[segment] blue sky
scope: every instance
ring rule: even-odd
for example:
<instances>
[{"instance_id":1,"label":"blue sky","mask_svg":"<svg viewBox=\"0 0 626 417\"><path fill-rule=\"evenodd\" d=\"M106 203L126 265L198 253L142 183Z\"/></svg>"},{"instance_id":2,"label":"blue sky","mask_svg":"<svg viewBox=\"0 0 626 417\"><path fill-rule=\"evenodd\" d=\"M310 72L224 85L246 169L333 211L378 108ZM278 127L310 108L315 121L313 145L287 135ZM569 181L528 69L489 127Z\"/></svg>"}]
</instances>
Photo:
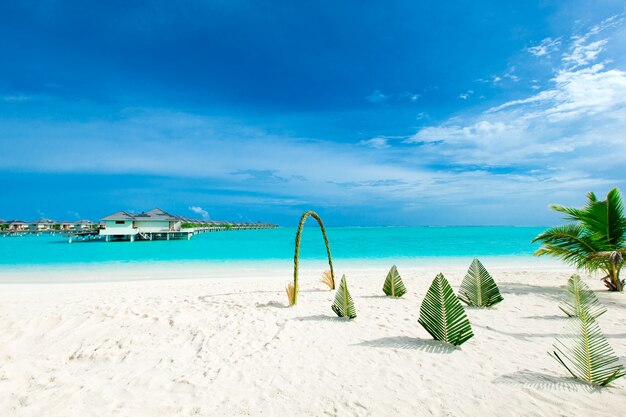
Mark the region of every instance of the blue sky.
<instances>
[{"instance_id":1,"label":"blue sky","mask_svg":"<svg viewBox=\"0 0 626 417\"><path fill-rule=\"evenodd\" d=\"M204 215L211 218L295 224L303 209L316 209L330 225L543 225L559 221L546 207L551 203L581 205L588 190L603 194L616 185L626 190L626 5L624 1L465 1L450 2L376 1L259 2L233 0L170 2L7 1L0 2L0 218L96 219L119 209L139 211L157 206L182 215Z\"/></svg>"}]
</instances>

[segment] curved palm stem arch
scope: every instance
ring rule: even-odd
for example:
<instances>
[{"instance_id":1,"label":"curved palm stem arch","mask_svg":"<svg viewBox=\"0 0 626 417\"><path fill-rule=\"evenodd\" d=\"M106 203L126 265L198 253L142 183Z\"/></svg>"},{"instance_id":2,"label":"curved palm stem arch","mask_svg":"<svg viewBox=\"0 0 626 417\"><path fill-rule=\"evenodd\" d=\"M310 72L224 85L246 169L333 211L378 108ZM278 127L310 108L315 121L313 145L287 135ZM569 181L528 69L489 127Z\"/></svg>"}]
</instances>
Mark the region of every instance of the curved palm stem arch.
<instances>
[{"instance_id":1,"label":"curved palm stem arch","mask_svg":"<svg viewBox=\"0 0 626 417\"><path fill-rule=\"evenodd\" d=\"M297 304L298 289L299 291L298 274L299 256L301 236L305 221L306 221L309 216L315 219L319 225L323 236L328 258L332 279L334 284L334 272L330 248L325 228L323 222L317 213L309 210L303 214L300 220L295 239L294 269L294 289L293 304Z\"/></svg>"}]
</instances>

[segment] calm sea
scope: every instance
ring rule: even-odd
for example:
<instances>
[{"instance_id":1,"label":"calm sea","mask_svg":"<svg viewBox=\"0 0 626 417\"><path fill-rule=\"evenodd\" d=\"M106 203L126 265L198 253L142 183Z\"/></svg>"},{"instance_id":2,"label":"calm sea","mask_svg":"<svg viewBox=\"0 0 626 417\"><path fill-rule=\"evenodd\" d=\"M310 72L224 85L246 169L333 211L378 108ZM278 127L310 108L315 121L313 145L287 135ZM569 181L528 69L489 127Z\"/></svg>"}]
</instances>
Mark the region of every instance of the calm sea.
<instances>
[{"instance_id":1,"label":"calm sea","mask_svg":"<svg viewBox=\"0 0 626 417\"><path fill-rule=\"evenodd\" d=\"M52 264L64 264L190 261L289 261L293 258L295 229L286 227L271 230L230 231L196 235L191 240L167 241L106 242L98 241L67 243L66 239L58 235L50 236L0 237L0 265L13 266L38 266ZM542 231L544 227L340 227L327 230L334 259L373 261L386 259L427 258L510 257L529 258L537 246L530 244L531 239ZM325 259L325 250L320 230L317 226L306 226L302 237L301 256L303 260Z\"/></svg>"}]
</instances>

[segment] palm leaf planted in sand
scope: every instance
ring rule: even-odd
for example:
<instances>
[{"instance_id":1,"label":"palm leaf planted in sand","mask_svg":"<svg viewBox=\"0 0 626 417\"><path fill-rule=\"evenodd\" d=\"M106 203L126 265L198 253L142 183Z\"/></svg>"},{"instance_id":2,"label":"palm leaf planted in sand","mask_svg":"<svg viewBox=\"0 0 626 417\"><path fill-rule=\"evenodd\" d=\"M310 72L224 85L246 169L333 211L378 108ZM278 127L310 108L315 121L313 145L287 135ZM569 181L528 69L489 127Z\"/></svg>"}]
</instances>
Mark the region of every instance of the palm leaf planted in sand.
<instances>
[{"instance_id":1,"label":"palm leaf planted in sand","mask_svg":"<svg viewBox=\"0 0 626 417\"><path fill-rule=\"evenodd\" d=\"M573 274L568 281L568 290L559 307L567 316L583 318L586 314L593 320L606 312L606 308L600 305L596 296L583 281L580 276Z\"/></svg>"},{"instance_id":2,"label":"palm leaf planted in sand","mask_svg":"<svg viewBox=\"0 0 626 417\"><path fill-rule=\"evenodd\" d=\"M288 298L288 302L290 306L294 304L295 303L294 299L295 291L294 286L292 282L289 282L286 286L285 290Z\"/></svg>"},{"instance_id":3,"label":"palm leaf planted in sand","mask_svg":"<svg viewBox=\"0 0 626 417\"><path fill-rule=\"evenodd\" d=\"M356 318L356 311L353 300L348 290L346 279L345 275L343 275L340 282L339 286L336 292L335 300L332 306L332 310L340 317L346 317L350 319Z\"/></svg>"},{"instance_id":4,"label":"palm leaf planted in sand","mask_svg":"<svg viewBox=\"0 0 626 417\"><path fill-rule=\"evenodd\" d=\"M335 284L333 275L330 270L326 270L322 275L320 282L324 283L325 285L329 287L329 289L333 289L335 288Z\"/></svg>"},{"instance_id":5,"label":"palm leaf planted in sand","mask_svg":"<svg viewBox=\"0 0 626 417\"><path fill-rule=\"evenodd\" d=\"M591 384L603 386L610 384L614 380L626 375L624 368L608 343L595 319L607 311L600 305L596 296L586 285L578 275L574 274L569 279L568 292L560 307L568 316L573 318L569 326L568 333L572 333L576 336L564 340L558 339L554 346L555 350L550 355L563 365L571 375L580 380Z\"/></svg>"},{"instance_id":6,"label":"palm leaf planted in sand","mask_svg":"<svg viewBox=\"0 0 626 417\"><path fill-rule=\"evenodd\" d=\"M458 298L466 304L471 306L482 307L490 307L504 300L495 282L479 260L475 258L472 262L464 279L459 290Z\"/></svg>"},{"instance_id":7,"label":"palm leaf planted in sand","mask_svg":"<svg viewBox=\"0 0 626 417\"><path fill-rule=\"evenodd\" d=\"M440 272L433 281L424 299L420 308L420 313L419 322L431 335L434 339L446 342L456 346L463 344L473 336L471 325L463 308L445 277Z\"/></svg>"},{"instance_id":8,"label":"palm leaf planted in sand","mask_svg":"<svg viewBox=\"0 0 626 417\"><path fill-rule=\"evenodd\" d=\"M571 375L580 380L595 385L605 386L626 374L624 368L608 343L596 321L584 313L581 317L575 317L570 324L570 331L576 335L573 339L557 340L554 346L554 350L550 355L563 365Z\"/></svg>"},{"instance_id":9,"label":"palm leaf planted in sand","mask_svg":"<svg viewBox=\"0 0 626 417\"><path fill-rule=\"evenodd\" d=\"M316 220L320 227L323 237L327 253L331 276L334 285L334 272L330 247L323 222L317 213L309 210L302 215L300 220L295 239L294 268L294 278L293 285L294 289L292 306L297 303L297 298L299 289L298 272L301 236L304 224L308 217L312 217ZM334 289L334 286L330 289Z\"/></svg>"},{"instance_id":10,"label":"palm leaf planted in sand","mask_svg":"<svg viewBox=\"0 0 626 417\"><path fill-rule=\"evenodd\" d=\"M395 265L393 265L387 275L383 288L384 293L388 296L396 297L400 297L406 293L406 289L402 280L399 274Z\"/></svg>"}]
</instances>

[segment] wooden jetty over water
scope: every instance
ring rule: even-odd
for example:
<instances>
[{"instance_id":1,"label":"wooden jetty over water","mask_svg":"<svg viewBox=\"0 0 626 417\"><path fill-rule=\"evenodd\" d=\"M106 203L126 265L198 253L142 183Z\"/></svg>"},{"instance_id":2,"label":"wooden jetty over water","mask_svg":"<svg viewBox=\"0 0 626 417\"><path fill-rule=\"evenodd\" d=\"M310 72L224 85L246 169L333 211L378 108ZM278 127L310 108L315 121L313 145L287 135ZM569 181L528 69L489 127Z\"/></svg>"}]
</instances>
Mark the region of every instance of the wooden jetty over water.
<instances>
[{"instance_id":1,"label":"wooden jetty over water","mask_svg":"<svg viewBox=\"0 0 626 417\"><path fill-rule=\"evenodd\" d=\"M128 241L132 242L137 241L168 240L189 240L195 235L214 232L221 232L243 230L268 229L276 228L279 226L268 224L246 223L239 223L235 224L229 224L222 226L196 227L170 231L171 230L153 231L139 231L135 234L123 235L102 235L99 230L91 231L64 231L59 234L67 238L69 243L97 240L102 240L107 242L120 241Z\"/></svg>"},{"instance_id":2,"label":"wooden jetty over water","mask_svg":"<svg viewBox=\"0 0 626 417\"><path fill-rule=\"evenodd\" d=\"M87 227L61 228L65 226L50 220L33 223L38 225L44 224L43 228L39 226L32 230L24 228L4 230L0 231L1 237L50 234L51 235L59 234L67 239L69 243L99 240L108 242L115 241L123 241L182 240L189 240L195 235L205 233L216 232L275 228L279 226L269 223L233 222L197 219L173 215L157 208L152 210L138 214L121 211L105 217L101 220L100 224L92 223Z\"/></svg>"}]
</instances>

